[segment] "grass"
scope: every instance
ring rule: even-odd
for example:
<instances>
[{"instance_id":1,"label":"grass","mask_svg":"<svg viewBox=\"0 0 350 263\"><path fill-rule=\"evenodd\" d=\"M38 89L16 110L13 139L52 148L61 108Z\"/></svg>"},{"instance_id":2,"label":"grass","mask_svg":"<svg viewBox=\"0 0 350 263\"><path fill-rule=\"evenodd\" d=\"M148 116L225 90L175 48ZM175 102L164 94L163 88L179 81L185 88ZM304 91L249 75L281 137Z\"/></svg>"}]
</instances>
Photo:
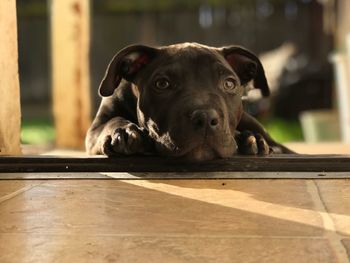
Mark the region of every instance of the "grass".
<instances>
[{"instance_id":1,"label":"grass","mask_svg":"<svg viewBox=\"0 0 350 263\"><path fill-rule=\"evenodd\" d=\"M277 118L273 118L265 121L261 121L266 129L275 140L281 143L283 143L293 141L304 141L303 137L302 130L300 123L296 120L294 121L281 119Z\"/></svg>"},{"instance_id":2,"label":"grass","mask_svg":"<svg viewBox=\"0 0 350 263\"><path fill-rule=\"evenodd\" d=\"M55 139L55 131L53 123L53 121L49 119L38 118L36 119L22 120L21 135L21 142L24 144L45 144L53 142Z\"/></svg>"},{"instance_id":3,"label":"grass","mask_svg":"<svg viewBox=\"0 0 350 263\"><path fill-rule=\"evenodd\" d=\"M38 119L22 120L21 140L23 144L45 144L53 142L55 139L55 131L53 121L49 119L37 118ZM288 121L281 119L274 119L276 118L262 121L264 126L271 135L275 140L282 143L290 141L302 141L303 139L301 127L298 121Z\"/></svg>"}]
</instances>

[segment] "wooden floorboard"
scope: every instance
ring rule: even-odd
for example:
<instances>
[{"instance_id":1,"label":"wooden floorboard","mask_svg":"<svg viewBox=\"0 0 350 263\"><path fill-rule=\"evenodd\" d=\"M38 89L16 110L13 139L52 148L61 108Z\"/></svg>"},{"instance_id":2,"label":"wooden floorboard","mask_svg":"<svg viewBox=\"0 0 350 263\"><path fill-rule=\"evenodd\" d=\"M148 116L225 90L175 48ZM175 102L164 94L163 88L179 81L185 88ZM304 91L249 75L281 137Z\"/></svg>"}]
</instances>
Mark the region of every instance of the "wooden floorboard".
<instances>
[{"instance_id":1,"label":"wooden floorboard","mask_svg":"<svg viewBox=\"0 0 350 263\"><path fill-rule=\"evenodd\" d=\"M239 263L243 262L324 263L349 263L350 239L350 180L225 180L16 180L0 180L0 263L40 262L71 263L103 262L134 263L146 262L185 263Z\"/></svg>"}]
</instances>

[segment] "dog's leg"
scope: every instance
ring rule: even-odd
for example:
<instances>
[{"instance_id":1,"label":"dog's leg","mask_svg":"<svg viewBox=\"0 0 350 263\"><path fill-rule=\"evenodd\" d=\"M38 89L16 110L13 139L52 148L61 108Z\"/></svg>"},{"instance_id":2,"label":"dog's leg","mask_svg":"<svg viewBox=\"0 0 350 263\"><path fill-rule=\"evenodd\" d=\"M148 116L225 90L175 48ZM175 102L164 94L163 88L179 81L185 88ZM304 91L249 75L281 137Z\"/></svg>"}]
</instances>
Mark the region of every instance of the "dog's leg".
<instances>
[{"instance_id":1,"label":"dog's leg","mask_svg":"<svg viewBox=\"0 0 350 263\"><path fill-rule=\"evenodd\" d=\"M103 99L99 110L90 128L87 133L86 140L86 149L89 154L103 154L109 156L120 154L143 154L153 152L154 142L143 129L133 122L121 116L120 110L114 105L121 105L119 104L111 98Z\"/></svg>"},{"instance_id":2,"label":"dog's leg","mask_svg":"<svg viewBox=\"0 0 350 263\"><path fill-rule=\"evenodd\" d=\"M88 132L86 143L86 147L89 154L103 154L109 156L120 154L128 155L135 154L141 154L147 153L152 151L153 147L153 142L145 132L135 124L124 119L120 117L116 117L109 120L106 124L96 127L92 127Z\"/></svg>"},{"instance_id":3,"label":"dog's leg","mask_svg":"<svg viewBox=\"0 0 350 263\"><path fill-rule=\"evenodd\" d=\"M270 151L274 153L296 153L281 144L274 141L264 128L254 117L245 112L243 112L240 122L237 128L238 132L236 138L239 148L239 152L245 154L269 154ZM268 151L267 149L271 149Z\"/></svg>"}]
</instances>

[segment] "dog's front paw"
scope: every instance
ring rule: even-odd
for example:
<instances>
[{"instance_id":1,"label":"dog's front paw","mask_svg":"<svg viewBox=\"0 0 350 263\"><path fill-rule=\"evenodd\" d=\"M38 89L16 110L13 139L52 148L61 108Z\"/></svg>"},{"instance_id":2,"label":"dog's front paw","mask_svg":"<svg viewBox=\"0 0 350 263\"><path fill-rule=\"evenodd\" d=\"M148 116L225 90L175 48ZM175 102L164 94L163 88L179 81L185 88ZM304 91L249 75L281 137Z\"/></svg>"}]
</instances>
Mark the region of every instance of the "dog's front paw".
<instances>
[{"instance_id":1,"label":"dog's front paw","mask_svg":"<svg viewBox=\"0 0 350 263\"><path fill-rule=\"evenodd\" d=\"M238 146L238 151L240 154L251 155L267 155L271 153L271 149L266 141L263 137L263 136L257 133L255 134L249 131L244 131L237 134L235 138Z\"/></svg>"},{"instance_id":2,"label":"dog's front paw","mask_svg":"<svg viewBox=\"0 0 350 263\"><path fill-rule=\"evenodd\" d=\"M117 128L114 130L113 134L106 136L102 144L102 153L108 156L119 154L129 155L134 154L145 153L150 150L151 144L150 139L144 133L137 125L131 123L123 127Z\"/></svg>"}]
</instances>

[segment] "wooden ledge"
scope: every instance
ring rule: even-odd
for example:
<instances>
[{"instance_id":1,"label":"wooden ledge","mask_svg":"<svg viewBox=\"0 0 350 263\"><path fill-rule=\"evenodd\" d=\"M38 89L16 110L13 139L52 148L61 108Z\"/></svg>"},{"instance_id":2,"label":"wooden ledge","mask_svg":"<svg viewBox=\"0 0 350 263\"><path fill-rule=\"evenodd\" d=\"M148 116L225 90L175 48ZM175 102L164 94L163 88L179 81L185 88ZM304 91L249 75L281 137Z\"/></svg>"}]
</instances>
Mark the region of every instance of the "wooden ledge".
<instances>
[{"instance_id":1,"label":"wooden ledge","mask_svg":"<svg viewBox=\"0 0 350 263\"><path fill-rule=\"evenodd\" d=\"M350 172L350 155L272 155L264 157L256 156L252 157L244 156L236 156L229 159L222 159L198 163L190 163L174 159L161 158L150 156L126 157L110 158L98 156L86 157L40 156L12 157L0 157L0 173L45 173L56 172L60 173L77 172L136 172L147 173L198 172L314 172L318 173L331 172Z\"/></svg>"}]
</instances>

